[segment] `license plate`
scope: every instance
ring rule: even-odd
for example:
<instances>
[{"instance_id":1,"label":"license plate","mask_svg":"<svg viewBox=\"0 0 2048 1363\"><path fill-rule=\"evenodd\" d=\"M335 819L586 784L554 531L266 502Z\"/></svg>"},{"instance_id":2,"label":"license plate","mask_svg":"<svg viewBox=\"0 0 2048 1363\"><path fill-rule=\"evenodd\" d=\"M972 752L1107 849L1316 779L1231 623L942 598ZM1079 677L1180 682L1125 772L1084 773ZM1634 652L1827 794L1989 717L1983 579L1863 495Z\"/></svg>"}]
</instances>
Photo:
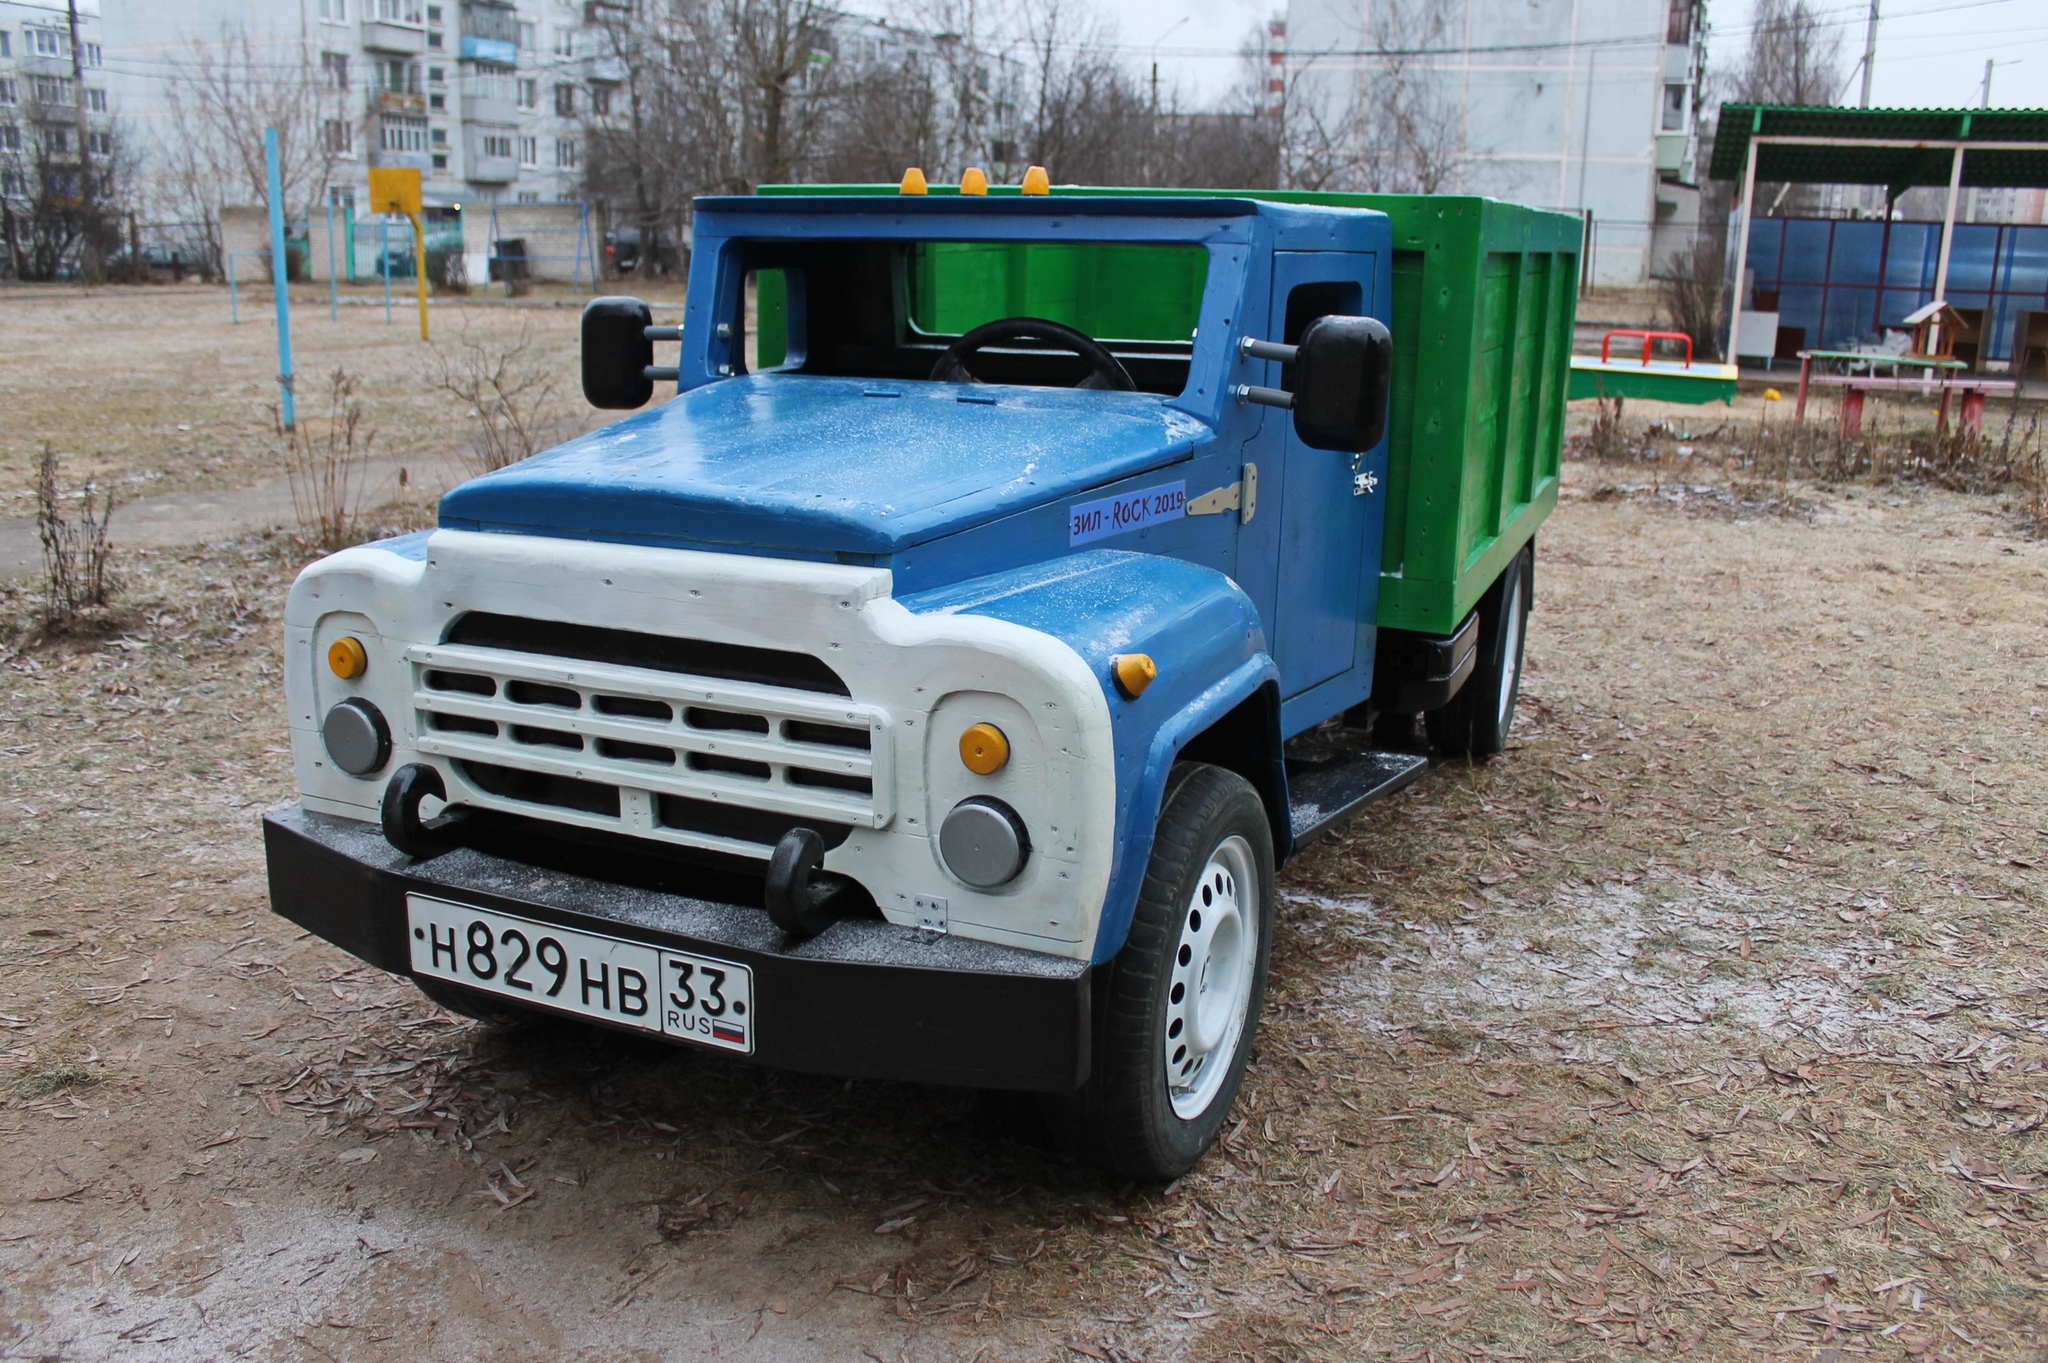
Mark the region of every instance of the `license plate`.
<instances>
[{"instance_id":1,"label":"license plate","mask_svg":"<svg viewBox=\"0 0 2048 1363\"><path fill-rule=\"evenodd\" d=\"M413 973L523 1003L749 1054L753 1052L751 970L743 965L561 927L412 893L407 899Z\"/></svg>"}]
</instances>

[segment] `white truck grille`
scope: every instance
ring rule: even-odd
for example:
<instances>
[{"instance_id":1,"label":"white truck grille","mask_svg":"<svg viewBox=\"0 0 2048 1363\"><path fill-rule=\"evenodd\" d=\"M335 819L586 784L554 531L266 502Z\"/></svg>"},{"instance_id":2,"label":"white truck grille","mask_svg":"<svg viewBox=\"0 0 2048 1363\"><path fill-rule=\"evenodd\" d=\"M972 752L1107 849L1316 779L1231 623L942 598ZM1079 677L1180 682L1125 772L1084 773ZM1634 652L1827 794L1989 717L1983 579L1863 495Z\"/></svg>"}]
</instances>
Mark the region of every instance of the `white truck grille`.
<instances>
[{"instance_id":1,"label":"white truck grille","mask_svg":"<svg viewBox=\"0 0 2048 1363\"><path fill-rule=\"evenodd\" d=\"M889 721L882 709L814 691L463 644L415 645L404 654L412 672L415 739L418 751L450 760L466 791L450 796L482 807L759 859L792 826L810 826L834 846L857 827L883 828L892 818Z\"/></svg>"}]
</instances>

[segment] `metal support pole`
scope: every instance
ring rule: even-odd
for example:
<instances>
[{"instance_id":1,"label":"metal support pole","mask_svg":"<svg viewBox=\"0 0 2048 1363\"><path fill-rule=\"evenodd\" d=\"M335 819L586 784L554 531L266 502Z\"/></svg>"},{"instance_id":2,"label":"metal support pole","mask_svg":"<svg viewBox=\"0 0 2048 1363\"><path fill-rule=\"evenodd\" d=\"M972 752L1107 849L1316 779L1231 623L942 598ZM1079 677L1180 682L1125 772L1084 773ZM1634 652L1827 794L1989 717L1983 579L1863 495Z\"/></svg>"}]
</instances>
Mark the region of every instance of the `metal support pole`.
<instances>
[{"instance_id":1,"label":"metal support pole","mask_svg":"<svg viewBox=\"0 0 2048 1363\"><path fill-rule=\"evenodd\" d=\"M1735 273L1731 288L1730 317L1726 360L1739 367L1739 324L1745 298L1744 281L1753 207L1757 158L1757 143L1753 132L1746 149L1736 248Z\"/></svg>"},{"instance_id":2,"label":"metal support pole","mask_svg":"<svg viewBox=\"0 0 2048 1363\"><path fill-rule=\"evenodd\" d=\"M233 261L235 252L229 251L224 253L231 300L231 324L239 324L238 289Z\"/></svg>"},{"instance_id":3,"label":"metal support pole","mask_svg":"<svg viewBox=\"0 0 2048 1363\"><path fill-rule=\"evenodd\" d=\"M327 198L326 211L328 258L330 285L330 319L338 322L338 281L336 267L336 251L333 198L331 192Z\"/></svg>"},{"instance_id":4,"label":"metal support pole","mask_svg":"<svg viewBox=\"0 0 2048 1363\"><path fill-rule=\"evenodd\" d=\"M1862 63L1860 108L1869 108L1871 103L1873 74L1879 18L1879 0L1871 0L1866 29L1866 40Z\"/></svg>"},{"instance_id":5,"label":"metal support pole","mask_svg":"<svg viewBox=\"0 0 2048 1363\"><path fill-rule=\"evenodd\" d=\"M580 296L581 267L584 259L585 244L588 238L589 204L586 200L580 205L579 230L572 280L572 296ZM595 260L593 255L594 288L595 286Z\"/></svg>"},{"instance_id":6,"label":"metal support pole","mask_svg":"<svg viewBox=\"0 0 2048 1363\"><path fill-rule=\"evenodd\" d=\"M1934 292L1934 301L1944 301L1957 210L1964 156L1964 148L1959 144L1953 151L1951 172L1945 210Z\"/></svg>"},{"instance_id":7,"label":"metal support pole","mask_svg":"<svg viewBox=\"0 0 2048 1363\"><path fill-rule=\"evenodd\" d=\"M275 127L267 127L264 134L267 187L268 192L272 265L279 360L282 423L286 431L295 430L295 417L289 307L289 274L278 137Z\"/></svg>"},{"instance_id":8,"label":"metal support pole","mask_svg":"<svg viewBox=\"0 0 2048 1363\"><path fill-rule=\"evenodd\" d=\"M384 308L387 325L392 322L391 303L389 234L389 215L382 215L380 219L380 268L383 276Z\"/></svg>"},{"instance_id":9,"label":"metal support pole","mask_svg":"<svg viewBox=\"0 0 2048 1363\"><path fill-rule=\"evenodd\" d=\"M426 251L424 237L423 217L417 214L412 216L415 238L415 270L419 309L420 333L423 341L429 339L428 328L428 284L426 274Z\"/></svg>"}]
</instances>

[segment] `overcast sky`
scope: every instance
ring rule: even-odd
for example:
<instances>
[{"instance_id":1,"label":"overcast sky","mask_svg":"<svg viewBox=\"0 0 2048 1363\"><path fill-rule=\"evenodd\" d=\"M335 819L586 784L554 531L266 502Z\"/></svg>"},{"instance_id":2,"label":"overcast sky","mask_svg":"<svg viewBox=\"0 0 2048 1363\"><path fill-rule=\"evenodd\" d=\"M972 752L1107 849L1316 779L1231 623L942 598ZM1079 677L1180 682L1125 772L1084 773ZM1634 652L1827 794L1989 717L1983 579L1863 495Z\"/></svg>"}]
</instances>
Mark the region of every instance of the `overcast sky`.
<instances>
[{"instance_id":1,"label":"overcast sky","mask_svg":"<svg viewBox=\"0 0 2048 1363\"><path fill-rule=\"evenodd\" d=\"M1882 0L1872 103L1908 107L1956 107L1978 105L1985 60L1996 59L1991 102L2000 107L2048 108L2048 4L2040 0ZM1142 69L1157 42L1163 84L1177 82L1186 93L1210 97L1226 89L1240 71L1236 54L1253 25L1273 13L1275 6L1246 0L1094 0L1117 23L1124 52ZM1753 0L1709 0L1710 62L1714 70L1731 71L1739 65L1748 40ZM1843 37L1844 77L1861 53L1869 0L1819 0L1818 8ZM1852 82L1844 102L1855 104L1859 87Z\"/></svg>"}]
</instances>

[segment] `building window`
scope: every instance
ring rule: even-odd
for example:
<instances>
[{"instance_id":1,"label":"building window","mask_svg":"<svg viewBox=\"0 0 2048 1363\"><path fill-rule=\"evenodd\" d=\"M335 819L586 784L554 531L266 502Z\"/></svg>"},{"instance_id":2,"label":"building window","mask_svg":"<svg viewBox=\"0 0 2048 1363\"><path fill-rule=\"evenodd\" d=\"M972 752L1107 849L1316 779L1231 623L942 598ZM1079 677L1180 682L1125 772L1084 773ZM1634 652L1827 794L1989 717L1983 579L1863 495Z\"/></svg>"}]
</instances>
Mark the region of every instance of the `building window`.
<instances>
[{"instance_id":1,"label":"building window","mask_svg":"<svg viewBox=\"0 0 2048 1363\"><path fill-rule=\"evenodd\" d=\"M381 21L418 25L423 23L422 11L420 0L375 0L377 19Z\"/></svg>"},{"instance_id":2,"label":"building window","mask_svg":"<svg viewBox=\"0 0 2048 1363\"><path fill-rule=\"evenodd\" d=\"M441 49L444 44L442 31L436 30L429 30L427 38L427 44L430 48Z\"/></svg>"},{"instance_id":3,"label":"building window","mask_svg":"<svg viewBox=\"0 0 2048 1363\"><path fill-rule=\"evenodd\" d=\"M418 94L421 90L419 66L401 59L380 59L377 63L378 87L386 92Z\"/></svg>"},{"instance_id":4,"label":"building window","mask_svg":"<svg viewBox=\"0 0 2048 1363\"><path fill-rule=\"evenodd\" d=\"M71 130L68 126L51 124L43 126L43 139L46 146L51 153L64 154L71 152Z\"/></svg>"},{"instance_id":5,"label":"building window","mask_svg":"<svg viewBox=\"0 0 2048 1363\"><path fill-rule=\"evenodd\" d=\"M24 31L28 42L28 54L32 56L49 57L62 57L68 55L68 43L64 35L54 30L31 28Z\"/></svg>"},{"instance_id":6,"label":"building window","mask_svg":"<svg viewBox=\"0 0 2048 1363\"><path fill-rule=\"evenodd\" d=\"M97 43L83 43L83 66L95 68L103 66L103 59L101 45Z\"/></svg>"},{"instance_id":7,"label":"building window","mask_svg":"<svg viewBox=\"0 0 2048 1363\"><path fill-rule=\"evenodd\" d=\"M576 169L580 162L580 150L577 142L572 139L555 139L555 164L558 169Z\"/></svg>"},{"instance_id":8,"label":"building window","mask_svg":"<svg viewBox=\"0 0 2048 1363\"><path fill-rule=\"evenodd\" d=\"M562 117L575 117L577 113L577 86L561 84L554 87L554 102L556 115Z\"/></svg>"},{"instance_id":9,"label":"building window","mask_svg":"<svg viewBox=\"0 0 2048 1363\"><path fill-rule=\"evenodd\" d=\"M517 105L523 109L533 109L537 107L537 79L522 78L517 81Z\"/></svg>"},{"instance_id":10,"label":"building window","mask_svg":"<svg viewBox=\"0 0 2048 1363\"><path fill-rule=\"evenodd\" d=\"M1670 0L1667 15L1667 43L1677 45L1688 44L1691 36L1692 13L1694 0Z\"/></svg>"},{"instance_id":11,"label":"building window","mask_svg":"<svg viewBox=\"0 0 2048 1363\"><path fill-rule=\"evenodd\" d=\"M575 57L576 35L575 30L565 27L558 27L555 31L554 55L566 58Z\"/></svg>"},{"instance_id":12,"label":"building window","mask_svg":"<svg viewBox=\"0 0 2048 1363\"><path fill-rule=\"evenodd\" d=\"M436 92L429 95L428 100L428 106L431 111L446 111L446 97L444 93Z\"/></svg>"},{"instance_id":13,"label":"building window","mask_svg":"<svg viewBox=\"0 0 2048 1363\"><path fill-rule=\"evenodd\" d=\"M44 105L71 105L73 101L73 82L67 78L36 76L35 81L35 96L38 102Z\"/></svg>"},{"instance_id":14,"label":"building window","mask_svg":"<svg viewBox=\"0 0 2048 1363\"><path fill-rule=\"evenodd\" d=\"M344 90L349 89L349 58L347 54L334 52L323 52L321 58L321 83L329 88Z\"/></svg>"},{"instance_id":15,"label":"building window","mask_svg":"<svg viewBox=\"0 0 2048 1363\"><path fill-rule=\"evenodd\" d=\"M429 23L441 23L443 18L443 8L438 5L428 5L426 9L426 16Z\"/></svg>"},{"instance_id":16,"label":"building window","mask_svg":"<svg viewBox=\"0 0 2048 1363\"><path fill-rule=\"evenodd\" d=\"M538 165L538 138L534 136L520 136L519 141L519 161L522 166L532 167Z\"/></svg>"},{"instance_id":17,"label":"building window","mask_svg":"<svg viewBox=\"0 0 2048 1363\"><path fill-rule=\"evenodd\" d=\"M108 111L108 103L107 92L100 88L88 88L87 93L88 109L93 112L104 113Z\"/></svg>"},{"instance_id":18,"label":"building window","mask_svg":"<svg viewBox=\"0 0 2048 1363\"><path fill-rule=\"evenodd\" d=\"M354 155L353 126L348 120L330 119L323 122L323 141L326 152L334 155L349 156Z\"/></svg>"},{"instance_id":19,"label":"building window","mask_svg":"<svg viewBox=\"0 0 2048 1363\"><path fill-rule=\"evenodd\" d=\"M345 23L348 18L348 0L319 0L318 9L318 17L323 21L335 23Z\"/></svg>"},{"instance_id":20,"label":"building window","mask_svg":"<svg viewBox=\"0 0 2048 1363\"><path fill-rule=\"evenodd\" d=\"M1660 128L1663 132L1684 132L1686 125L1688 87L1681 83L1668 83L1664 86Z\"/></svg>"},{"instance_id":21,"label":"building window","mask_svg":"<svg viewBox=\"0 0 2048 1363\"><path fill-rule=\"evenodd\" d=\"M6 30L0 30L0 58L12 57L11 44L11 36Z\"/></svg>"},{"instance_id":22,"label":"building window","mask_svg":"<svg viewBox=\"0 0 2048 1363\"><path fill-rule=\"evenodd\" d=\"M21 147L20 132L15 124L0 124L0 150L11 151L18 151Z\"/></svg>"},{"instance_id":23,"label":"building window","mask_svg":"<svg viewBox=\"0 0 2048 1363\"><path fill-rule=\"evenodd\" d=\"M389 152L424 152L427 145L427 124L424 118L386 116L380 122L380 149Z\"/></svg>"},{"instance_id":24,"label":"building window","mask_svg":"<svg viewBox=\"0 0 2048 1363\"><path fill-rule=\"evenodd\" d=\"M445 128L435 127L431 129L430 140L434 147L445 147L447 143L447 133Z\"/></svg>"},{"instance_id":25,"label":"building window","mask_svg":"<svg viewBox=\"0 0 2048 1363\"><path fill-rule=\"evenodd\" d=\"M508 159L514 154L511 135L501 134L486 134L481 137L482 154L487 157L500 157Z\"/></svg>"},{"instance_id":26,"label":"building window","mask_svg":"<svg viewBox=\"0 0 2048 1363\"><path fill-rule=\"evenodd\" d=\"M445 83L445 68L438 66L430 66L427 73L428 83L437 84Z\"/></svg>"},{"instance_id":27,"label":"building window","mask_svg":"<svg viewBox=\"0 0 2048 1363\"><path fill-rule=\"evenodd\" d=\"M517 193L516 202L520 204L537 204L541 202L539 192L522 190Z\"/></svg>"},{"instance_id":28,"label":"building window","mask_svg":"<svg viewBox=\"0 0 2048 1363\"><path fill-rule=\"evenodd\" d=\"M9 171L0 174L0 195L19 197L27 195L25 177L15 172Z\"/></svg>"},{"instance_id":29,"label":"building window","mask_svg":"<svg viewBox=\"0 0 2048 1363\"><path fill-rule=\"evenodd\" d=\"M12 79L0 79L0 106L13 106L18 104L19 98L19 88L16 81Z\"/></svg>"},{"instance_id":30,"label":"building window","mask_svg":"<svg viewBox=\"0 0 2048 1363\"><path fill-rule=\"evenodd\" d=\"M608 116L612 111L612 87L604 85L592 85L590 92L592 113L598 116Z\"/></svg>"},{"instance_id":31,"label":"building window","mask_svg":"<svg viewBox=\"0 0 2048 1363\"><path fill-rule=\"evenodd\" d=\"M518 25L518 45L521 50L532 51L537 49L536 23L522 21Z\"/></svg>"},{"instance_id":32,"label":"building window","mask_svg":"<svg viewBox=\"0 0 2048 1363\"><path fill-rule=\"evenodd\" d=\"M88 144L92 153L98 155L111 155L113 151L113 137L111 132L103 131L93 131L88 134Z\"/></svg>"},{"instance_id":33,"label":"building window","mask_svg":"<svg viewBox=\"0 0 2048 1363\"><path fill-rule=\"evenodd\" d=\"M431 157L432 167L435 171L446 171L448 167L448 156L444 154L436 154Z\"/></svg>"}]
</instances>

